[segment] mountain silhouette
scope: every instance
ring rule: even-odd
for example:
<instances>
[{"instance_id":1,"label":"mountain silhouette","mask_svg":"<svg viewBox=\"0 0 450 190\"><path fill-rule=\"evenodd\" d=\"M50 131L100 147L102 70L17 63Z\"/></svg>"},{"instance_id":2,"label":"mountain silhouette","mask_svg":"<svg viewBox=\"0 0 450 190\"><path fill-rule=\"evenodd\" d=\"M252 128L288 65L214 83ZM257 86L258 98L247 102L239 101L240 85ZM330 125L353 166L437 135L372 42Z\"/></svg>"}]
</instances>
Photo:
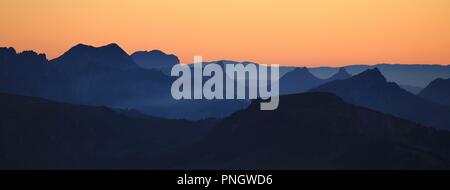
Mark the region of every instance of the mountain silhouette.
<instances>
[{"instance_id":1,"label":"mountain silhouette","mask_svg":"<svg viewBox=\"0 0 450 190\"><path fill-rule=\"evenodd\" d=\"M347 79L353 76L349 74L344 67L343 67L339 69L338 72L333 75L329 78L326 80L328 81L341 80Z\"/></svg>"},{"instance_id":2,"label":"mountain silhouette","mask_svg":"<svg viewBox=\"0 0 450 190\"><path fill-rule=\"evenodd\" d=\"M45 54L41 54L31 51L26 51L18 53L14 48L0 48L0 92L6 92L34 96L50 96L59 93L51 88L54 87L53 83L60 83L62 75L58 73L54 73L55 68L48 64L48 61Z\"/></svg>"},{"instance_id":3,"label":"mountain silhouette","mask_svg":"<svg viewBox=\"0 0 450 190\"><path fill-rule=\"evenodd\" d=\"M292 94L305 92L311 89L327 82L326 80L317 78L312 74L310 73L306 67L302 67L304 68L297 68L292 71L287 73L282 77L281 78L279 82L280 88L280 94L284 95L288 94Z\"/></svg>"},{"instance_id":4,"label":"mountain silhouette","mask_svg":"<svg viewBox=\"0 0 450 190\"><path fill-rule=\"evenodd\" d=\"M420 92L419 96L434 102L445 105L450 106L450 79L442 79L440 78L433 81L424 89Z\"/></svg>"},{"instance_id":5,"label":"mountain silhouette","mask_svg":"<svg viewBox=\"0 0 450 190\"><path fill-rule=\"evenodd\" d=\"M379 64L375 66L380 69L383 74L389 81L393 81L397 83L397 84L415 86L423 88L427 86L430 82L438 78L450 78L450 65L443 66L445 65L431 65L433 64L426 65L420 64L416 65L410 64L412 65L402 64Z\"/></svg>"},{"instance_id":6,"label":"mountain silhouette","mask_svg":"<svg viewBox=\"0 0 450 190\"><path fill-rule=\"evenodd\" d=\"M115 43L113 43L108 45L99 47L95 47L83 44L79 44L73 47L59 57L49 62L51 63L71 70L71 73L76 73L95 72L93 73L115 71L119 69L124 70L133 69L137 66L129 55Z\"/></svg>"},{"instance_id":7,"label":"mountain silhouette","mask_svg":"<svg viewBox=\"0 0 450 190\"><path fill-rule=\"evenodd\" d=\"M237 110L247 107L250 102L230 100L186 100L178 101L173 99L171 93L171 85L176 78L168 76L160 71L152 69L145 69L137 65L129 55L116 44L111 44L99 47L78 44L56 59L49 61L41 54L28 52L18 53L12 48L3 48L0 52L0 92L44 98L68 103L97 106L106 106L116 109L135 109L147 114L159 117L196 120L211 117L225 117Z\"/></svg>"},{"instance_id":8,"label":"mountain silhouette","mask_svg":"<svg viewBox=\"0 0 450 190\"><path fill-rule=\"evenodd\" d=\"M432 81L438 78L450 78L450 65L417 64L377 64L375 65L351 65L343 67L352 75L356 75L361 73L368 69L378 68L383 75L389 81L395 82L401 86L410 86L415 87L424 88ZM332 67L317 67L308 69L315 75L320 78L329 78L332 74L337 72L340 68Z\"/></svg>"},{"instance_id":9,"label":"mountain silhouette","mask_svg":"<svg viewBox=\"0 0 450 190\"><path fill-rule=\"evenodd\" d=\"M170 98L170 86L172 79L158 71L143 69L136 65L130 56L116 44L113 43L105 46L96 47L80 44L76 45L61 56L49 62L56 68L56 72L64 73L66 83L65 86L57 85L61 88L66 88L64 96L57 100L72 103L99 106L103 105L118 108L133 108L146 104L145 100L153 100L161 102Z\"/></svg>"},{"instance_id":10,"label":"mountain silhouette","mask_svg":"<svg viewBox=\"0 0 450 190\"><path fill-rule=\"evenodd\" d=\"M160 154L179 146L197 141L211 128L209 122L193 122L182 120L170 120L117 112L105 107L94 107L60 103L43 99L30 97L13 95L0 93L0 132L0 146L2 150L0 154L0 169L129 169L157 169L159 164L151 161Z\"/></svg>"},{"instance_id":11,"label":"mountain silhouette","mask_svg":"<svg viewBox=\"0 0 450 190\"><path fill-rule=\"evenodd\" d=\"M135 63L144 68L149 69L155 69L161 71L166 74L170 75L171 68L175 65L180 63L178 57L172 54L169 55L159 50L154 50L150 51L138 51L132 54L131 56Z\"/></svg>"},{"instance_id":12,"label":"mountain silhouette","mask_svg":"<svg viewBox=\"0 0 450 190\"><path fill-rule=\"evenodd\" d=\"M256 100L245 110L239 111L222 121L205 139L194 146L180 153L176 159L167 159L167 163L176 163L179 169L185 168L206 169L347 169L442 169L450 167L450 154L447 148L450 144L450 133L446 131L439 131L432 128L424 127L412 122L365 108L355 106L345 102L335 95L328 93L306 93L281 96L279 109L272 111L263 111L259 109L260 101Z\"/></svg>"},{"instance_id":13,"label":"mountain silhouette","mask_svg":"<svg viewBox=\"0 0 450 190\"><path fill-rule=\"evenodd\" d=\"M11 47L9 48L0 48L0 64L12 64L17 63L22 65L39 64L44 64L48 61L45 54L39 54L33 51L24 51L20 53L17 53L15 49Z\"/></svg>"},{"instance_id":14,"label":"mountain silhouette","mask_svg":"<svg viewBox=\"0 0 450 190\"><path fill-rule=\"evenodd\" d=\"M377 68L373 69L370 69L345 80L336 80L323 85L311 90L314 92L330 92L335 94L352 104L369 108L403 118L420 123L426 126L449 129L450 118L448 116L450 112L449 108L437 104L419 97L406 91L399 87L396 83L388 82Z\"/></svg>"}]
</instances>

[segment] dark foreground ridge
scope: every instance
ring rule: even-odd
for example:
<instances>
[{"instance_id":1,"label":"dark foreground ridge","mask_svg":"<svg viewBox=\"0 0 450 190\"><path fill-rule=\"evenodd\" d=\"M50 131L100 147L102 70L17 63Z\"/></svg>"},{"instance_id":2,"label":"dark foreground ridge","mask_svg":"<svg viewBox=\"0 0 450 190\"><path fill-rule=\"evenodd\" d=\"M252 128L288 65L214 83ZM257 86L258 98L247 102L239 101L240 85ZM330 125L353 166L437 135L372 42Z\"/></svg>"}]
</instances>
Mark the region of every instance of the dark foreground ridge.
<instances>
[{"instance_id":1,"label":"dark foreground ridge","mask_svg":"<svg viewBox=\"0 0 450 190\"><path fill-rule=\"evenodd\" d=\"M254 101L248 109L240 111L227 118L204 140L187 153L192 160L186 159L189 167L205 169L339 169L450 169L450 153L447 148L450 144L450 133L421 126L411 122L375 111L347 104L338 97L329 93L306 93L284 96L280 100L280 107L274 111L260 111L258 101Z\"/></svg>"},{"instance_id":2,"label":"dark foreground ridge","mask_svg":"<svg viewBox=\"0 0 450 190\"><path fill-rule=\"evenodd\" d=\"M274 111L260 111L260 100L256 100L246 109L235 113L216 125L214 120L195 122L176 120L161 119L123 111L116 111L103 107L80 106L23 96L0 94L0 146L2 150L0 154L0 169L7 169L450 169L450 132L419 126L414 123L378 112L348 104L335 95L328 93L306 93L280 97L280 107Z\"/></svg>"},{"instance_id":3,"label":"dark foreground ridge","mask_svg":"<svg viewBox=\"0 0 450 190\"><path fill-rule=\"evenodd\" d=\"M0 148L0 169L150 169L158 167L158 163L151 160L164 152L187 143L191 143L202 137L209 127L207 122L199 122L195 123L183 120L169 120L145 116L139 113L117 112L105 107L96 107L75 105L50 101L38 98L5 94L0 94Z\"/></svg>"}]
</instances>

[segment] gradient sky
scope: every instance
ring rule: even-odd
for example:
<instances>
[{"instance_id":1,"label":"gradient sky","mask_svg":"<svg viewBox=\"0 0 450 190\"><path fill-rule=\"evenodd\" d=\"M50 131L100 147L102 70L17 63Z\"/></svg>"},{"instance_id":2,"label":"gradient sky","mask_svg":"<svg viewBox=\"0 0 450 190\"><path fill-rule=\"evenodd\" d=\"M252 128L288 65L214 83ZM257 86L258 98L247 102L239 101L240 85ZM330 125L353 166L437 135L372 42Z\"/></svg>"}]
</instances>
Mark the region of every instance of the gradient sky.
<instances>
[{"instance_id":1,"label":"gradient sky","mask_svg":"<svg viewBox=\"0 0 450 190\"><path fill-rule=\"evenodd\" d=\"M0 0L0 46L11 46L20 51L30 49L47 54L49 58L57 57L69 48L79 43L83 43L98 46L113 42L117 43L129 53L139 50L159 49L179 56L184 63L191 62L194 55L202 55L206 61L224 59L272 64L317 66L322 65L333 66L355 64L373 64L383 62L413 64L419 63L438 64L450 64L450 0L261 0L81 0Z\"/></svg>"}]
</instances>

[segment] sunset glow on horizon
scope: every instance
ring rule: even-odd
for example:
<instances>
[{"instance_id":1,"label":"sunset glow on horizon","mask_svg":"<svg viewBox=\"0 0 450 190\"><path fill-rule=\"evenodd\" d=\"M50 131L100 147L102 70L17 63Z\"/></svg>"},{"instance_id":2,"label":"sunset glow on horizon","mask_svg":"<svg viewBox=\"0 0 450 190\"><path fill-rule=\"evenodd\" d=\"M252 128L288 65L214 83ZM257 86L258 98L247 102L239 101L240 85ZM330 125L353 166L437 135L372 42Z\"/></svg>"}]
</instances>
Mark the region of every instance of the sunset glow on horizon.
<instances>
[{"instance_id":1,"label":"sunset glow on horizon","mask_svg":"<svg viewBox=\"0 0 450 190\"><path fill-rule=\"evenodd\" d=\"M32 50L47 54L50 59L59 56L73 46L80 43L99 46L115 42L131 55L134 51L159 49L167 53L178 55L183 63L191 63L195 55L203 56L204 61L221 60L250 61L269 64L308 66L337 66L355 64L395 63L408 64L450 64L450 0L310 0L306 1L288 0L215 0L131 0L127 1L113 0L40 0L36 1L20 0L10 1L0 0L1 29L0 34L0 47L14 47L17 51Z\"/></svg>"}]
</instances>

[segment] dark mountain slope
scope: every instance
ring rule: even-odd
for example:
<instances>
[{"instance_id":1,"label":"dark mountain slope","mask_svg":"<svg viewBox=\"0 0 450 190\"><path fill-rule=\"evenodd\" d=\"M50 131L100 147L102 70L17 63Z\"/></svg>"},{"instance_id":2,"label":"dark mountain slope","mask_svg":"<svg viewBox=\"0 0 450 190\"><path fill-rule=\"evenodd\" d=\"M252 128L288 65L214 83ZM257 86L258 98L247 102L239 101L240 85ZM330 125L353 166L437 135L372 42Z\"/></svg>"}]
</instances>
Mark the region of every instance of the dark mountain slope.
<instances>
[{"instance_id":1,"label":"dark mountain slope","mask_svg":"<svg viewBox=\"0 0 450 190\"><path fill-rule=\"evenodd\" d=\"M280 97L280 107L274 111L259 111L259 101L254 101L248 109L240 111L225 119L211 134L206 140L186 152L184 161L179 155L176 160L179 168L224 169L435 169L450 168L450 133L420 126L414 123L378 112L348 104L334 95L326 93L307 93L284 96Z\"/></svg>"},{"instance_id":2,"label":"dark mountain slope","mask_svg":"<svg viewBox=\"0 0 450 190\"><path fill-rule=\"evenodd\" d=\"M442 79L440 78L433 81L423 90L419 93L419 96L434 102L437 103L445 105L450 106L450 79Z\"/></svg>"},{"instance_id":3,"label":"dark mountain slope","mask_svg":"<svg viewBox=\"0 0 450 190\"><path fill-rule=\"evenodd\" d=\"M0 94L0 134L0 169L133 169L153 169L161 167L154 160L159 154L184 144L188 144L200 138L207 130L205 124L189 122L182 120L171 120L161 119L139 115L118 113L104 107L94 107L66 104L35 98L5 94Z\"/></svg>"},{"instance_id":4,"label":"dark mountain slope","mask_svg":"<svg viewBox=\"0 0 450 190\"><path fill-rule=\"evenodd\" d=\"M49 64L45 54L39 54L32 51L28 51L17 53L14 48L0 48L0 92L8 92L10 93L44 97L59 93L59 90L53 90L54 84L61 84L63 80L59 80L65 75L54 72L55 68Z\"/></svg>"}]
</instances>

